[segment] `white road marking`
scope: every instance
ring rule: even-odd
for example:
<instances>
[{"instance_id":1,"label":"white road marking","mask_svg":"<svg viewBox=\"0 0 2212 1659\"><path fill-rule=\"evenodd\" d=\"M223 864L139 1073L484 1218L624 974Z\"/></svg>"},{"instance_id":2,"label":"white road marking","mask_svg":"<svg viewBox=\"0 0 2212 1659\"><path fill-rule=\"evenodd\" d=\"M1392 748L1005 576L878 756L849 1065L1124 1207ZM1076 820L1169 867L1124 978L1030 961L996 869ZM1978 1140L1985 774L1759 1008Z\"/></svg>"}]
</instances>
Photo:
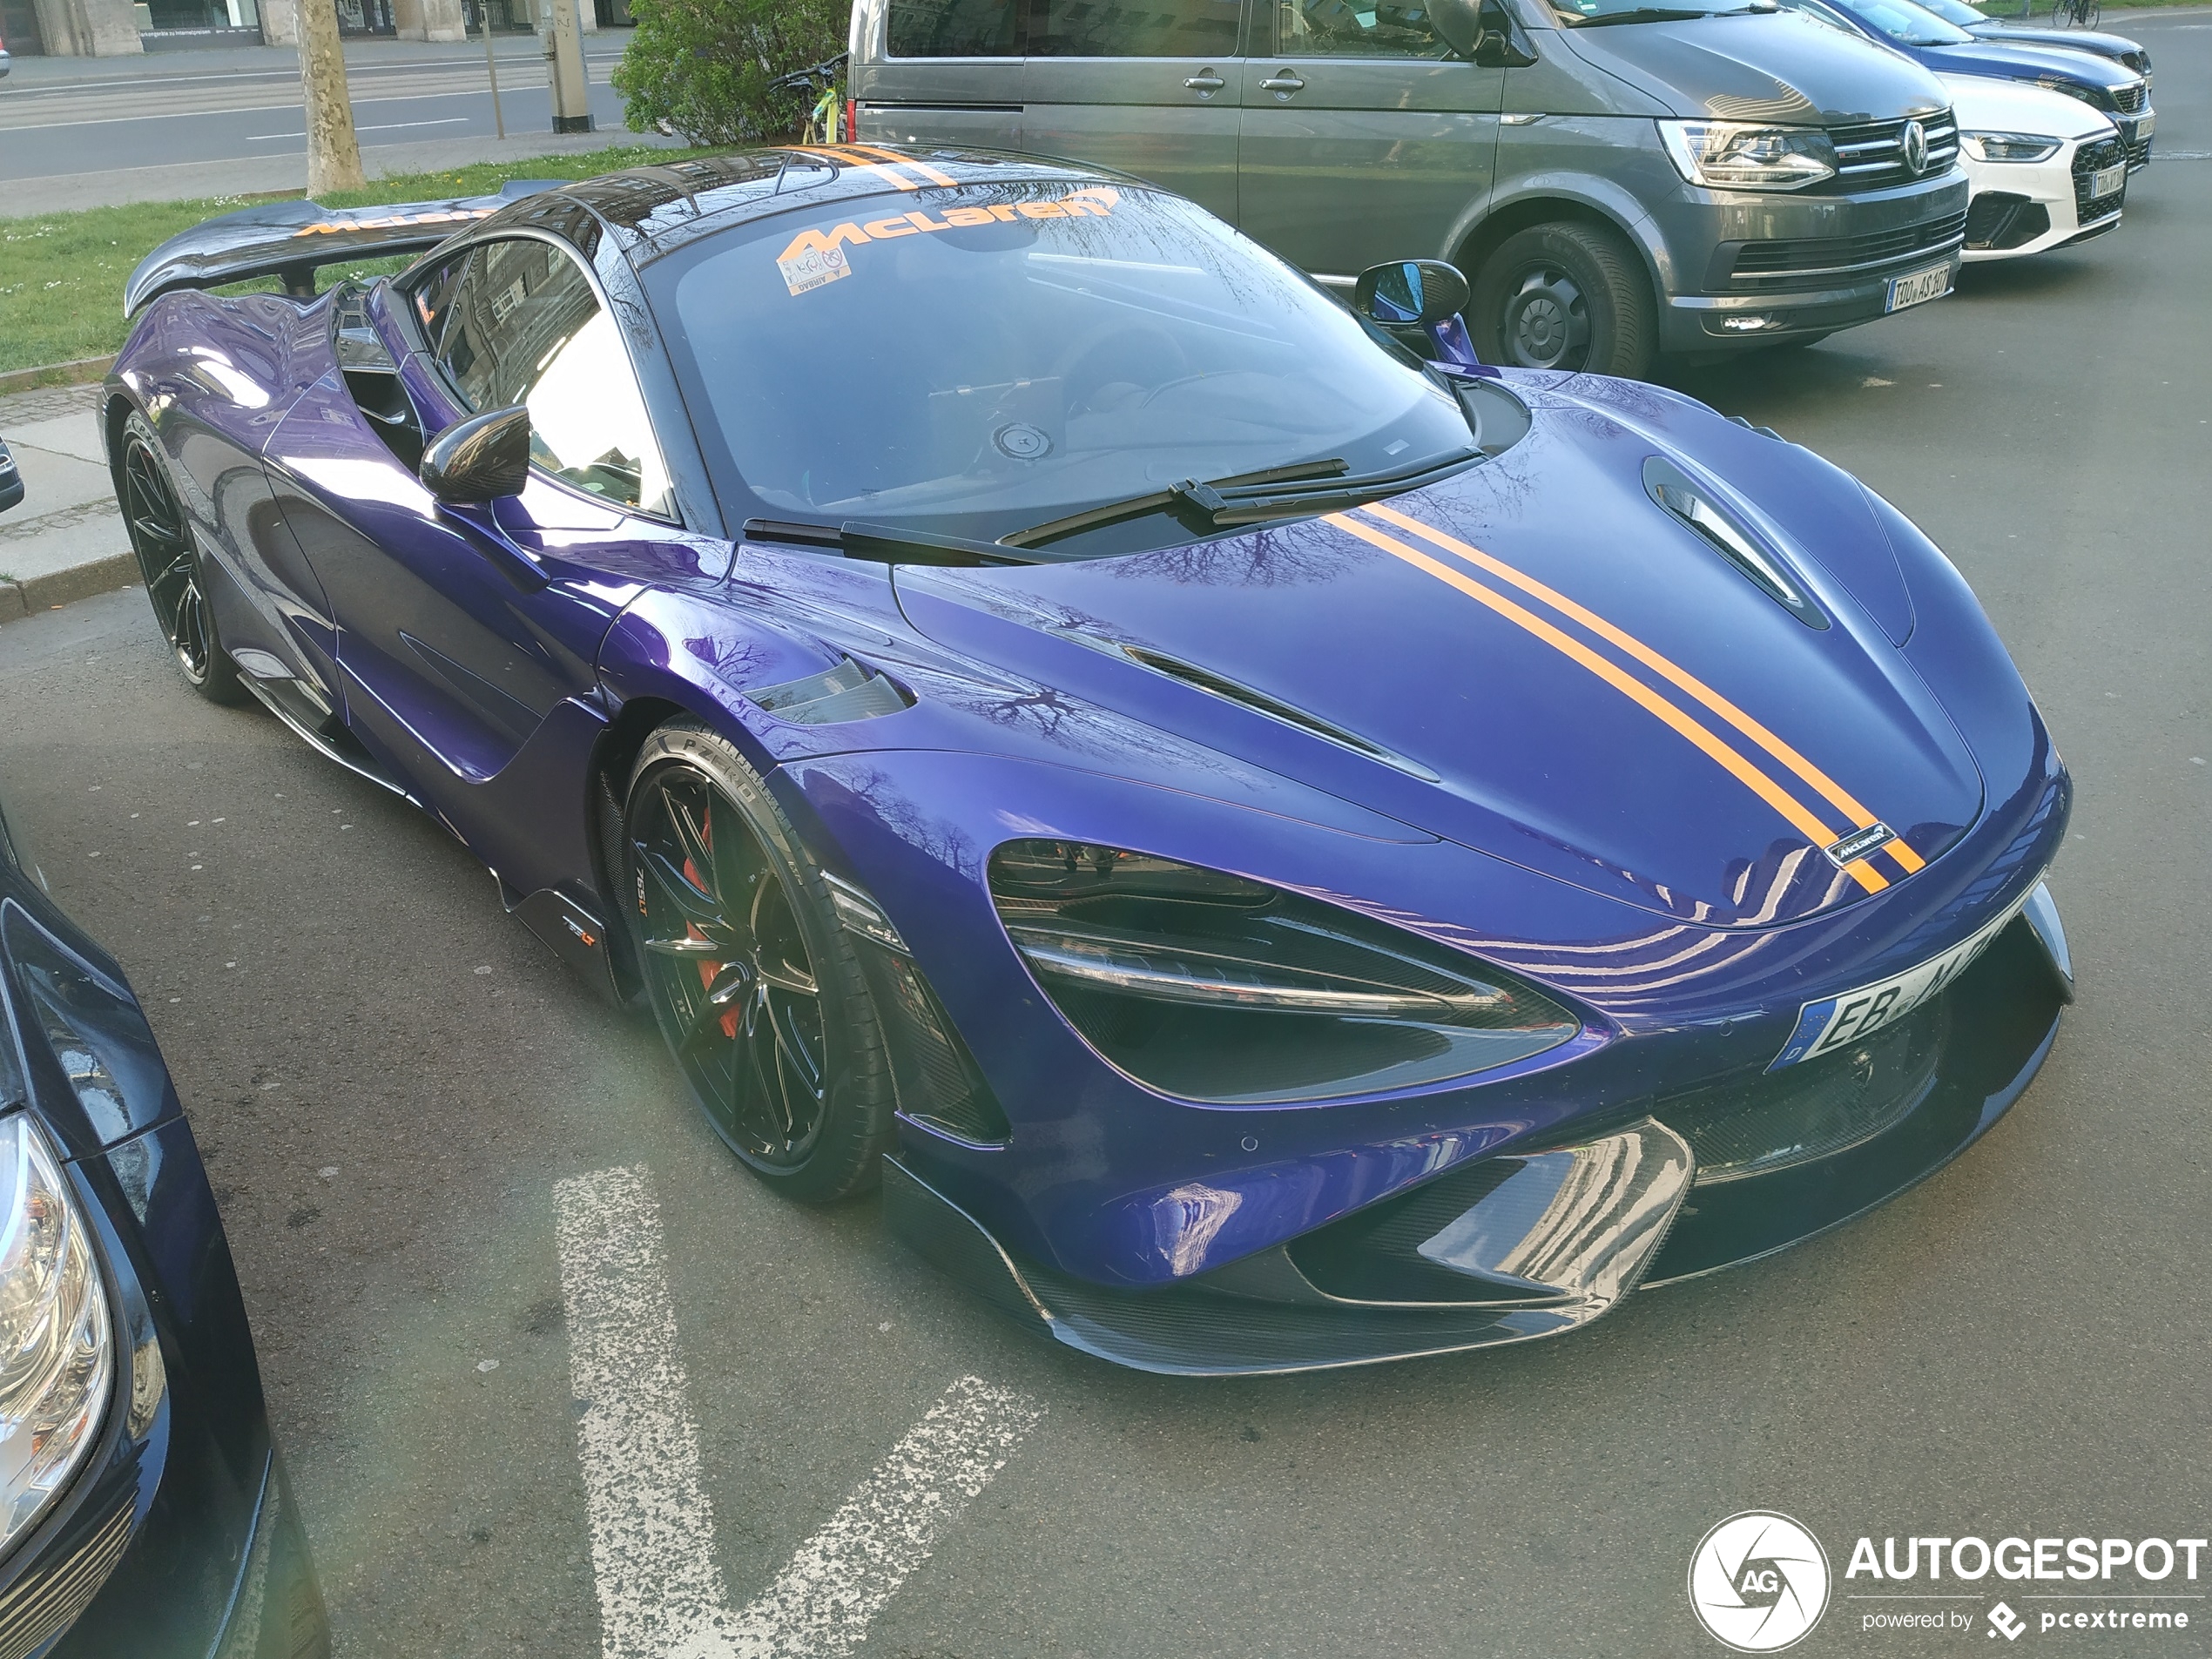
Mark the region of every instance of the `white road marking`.
<instances>
[{"instance_id":1,"label":"white road marking","mask_svg":"<svg viewBox=\"0 0 2212 1659\"><path fill-rule=\"evenodd\" d=\"M724 1586L713 1554L711 1510L700 1481L698 1436L685 1402L686 1382L678 1346L657 1205L642 1166L604 1170L556 1184L555 1198L574 1399L585 1403L577 1428L606 1659L707 1659L729 1652Z\"/></svg>"},{"instance_id":2,"label":"white road marking","mask_svg":"<svg viewBox=\"0 0 2212 1659\"><path fill-rule=\"evenodd\" d=\"M761 1595L736 1614L729 1611L714 1551L711 1508L701 1482L698 1433L686 1406L658 1212L644 1166L604 1170L556 1184L556 1227L571 1352L571 1390L584 1406L577 1426L606 1659L839 1659L861 1642L871 1621L1042 1416L1042 1406L1018 1393L968 1376L954 1382Z\"/></svg>"},{"instance_id":3,"label":"white road marking","mask_svg":"<svg viewBox=\"0 0 2212 1659\"><path fill-rule=\"evenodd\" d=\"M448 118L436 120L356 126L357 132L367 132L408 129L465 123L469 118ZM247 138L246 142L266 142L304 138L304 132L290 132L271 135L259 135Z\"/></svg>"}]
</instances>

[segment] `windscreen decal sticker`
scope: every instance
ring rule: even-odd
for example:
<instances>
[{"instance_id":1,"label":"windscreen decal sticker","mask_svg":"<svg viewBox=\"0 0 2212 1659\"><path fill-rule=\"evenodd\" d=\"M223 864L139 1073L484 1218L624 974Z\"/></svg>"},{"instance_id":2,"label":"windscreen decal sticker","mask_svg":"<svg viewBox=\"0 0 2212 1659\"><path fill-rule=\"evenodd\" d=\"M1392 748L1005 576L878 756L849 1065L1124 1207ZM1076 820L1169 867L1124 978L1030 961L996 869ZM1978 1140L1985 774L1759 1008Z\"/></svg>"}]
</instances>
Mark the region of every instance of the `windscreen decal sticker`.
<instances>
[{"instance_id":1,"label":"windscreen decal sticker","mask_svg":"<svg viewBox=\"0 0 2212 1659\"><path fill-rule=\"evenodd\" d=\"M1044 219L1109 216L1120 198L1117 189L1109 185L1086 186L1058 199L943 208L941 219L922 209L867 221L844 221L826 231L811 227L799 233L778 257L777 263L789 293L795 297L852 273L844 246L1024 219Z\"/></svg>"},{"instance_id":2,"label":"windscreen decal sticker","mask_svg":"<svg viewBox=\"0 0 2212 1659\"><path fill-rule=\"evenodd\" d=\"M450 210L354 219L341 222L331 221L315 223L290 233L293 238L407 227L417 226L465 223L490 216L496 208Z\"/></svg>"}]
</instances>

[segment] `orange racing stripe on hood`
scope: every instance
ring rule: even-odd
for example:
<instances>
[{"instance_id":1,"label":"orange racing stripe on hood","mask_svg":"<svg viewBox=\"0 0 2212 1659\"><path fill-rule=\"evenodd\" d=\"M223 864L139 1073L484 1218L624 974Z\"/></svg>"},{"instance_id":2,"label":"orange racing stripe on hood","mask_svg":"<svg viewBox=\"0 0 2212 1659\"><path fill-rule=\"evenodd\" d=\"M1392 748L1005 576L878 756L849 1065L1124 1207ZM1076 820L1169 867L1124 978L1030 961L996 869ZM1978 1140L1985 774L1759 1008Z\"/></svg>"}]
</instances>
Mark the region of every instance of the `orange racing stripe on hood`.
<instances>
[{"instance_id":1,"label":"orange racing stripe on hood","mask_svg":"<svg viewBox=\"0 0 2212 1659\"><path fill-rule=\"evenodd\" d=\"M1688 739L1767 804L1818 849L1837 840L1837 833L1770 776L1678 705L1587 646L1513 600L1431 556L1344 513L1325 515L1324 520L1465 593L1605 681ZM1868 893L1879 892L1890 882L1863 859L1844 867Z\"/></svg>"},{"instance_id":2,"label":"orange racing stripe on hood","mask_svg":"<svg viewBox=\"0 0 2212 1659\"><path fill-rule=\"evenodd\" d=\"M1851 818L1853 829L1865 829L1881 820L1792 745L1688 671L1588 608L1504 562L1379 502L1368 504L1364 510L1420 537L1533 596L1652 669L1730 723ZM1903 839L1894 836L1877 851L1888 853L1908 875L1925 867L1925 860Z\"/></svg>"}]
</instances>

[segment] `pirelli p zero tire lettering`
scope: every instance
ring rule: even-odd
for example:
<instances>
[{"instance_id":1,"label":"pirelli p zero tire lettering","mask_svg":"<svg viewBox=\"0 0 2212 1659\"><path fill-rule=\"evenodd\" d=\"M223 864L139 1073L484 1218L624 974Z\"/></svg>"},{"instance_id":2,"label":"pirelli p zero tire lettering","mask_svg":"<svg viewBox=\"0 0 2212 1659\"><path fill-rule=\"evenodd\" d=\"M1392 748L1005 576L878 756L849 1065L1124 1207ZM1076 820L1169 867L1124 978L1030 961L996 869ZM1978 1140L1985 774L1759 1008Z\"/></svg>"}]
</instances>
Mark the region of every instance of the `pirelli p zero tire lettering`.
<instances>
[{"instance_id":1,"label":"pirelli p zero tire lettering","mask_svg":"<svg viewBox=\"0 0 2212 1659\"><path fill-rule=\"evenodd\" d=\"M133 409L125 420L116 475L118 498L153 612L184 678L202 696L222 705L239 704L249 695L223 645L207 594L203 561L176 490L158 436L144 415Z\"/></svg>"},{"instance_id":2,"label":"pirelli p zero tire lettering","mask_svg":"<svg viewBox=\"0 0 2212 1659\"><path fill-rule=\"evenodd\" d=\"M821 870L759 776L729 741L693 721L664 725L645 741L629 778L618 864L621 900L654 1015L694 1095L717 1132L765 1183L799 1201L825 1204L873 1184L893 1136L894 1092L885 1042L851 939L837 922Z\"/></svg>"},{"instance_id":3,"label":"pirelli p zero tire lettering","mask_svg":"<svg viewBox=\"0 0 2212 1659\"><path fill-rule=\"evenodd\" d=\"M1478 351L1488 361L1527 368L1592 372L1639 379L1651 368L1657 336L1656 302L1641 259L1616 233L1581 221L1556 221L1530 227L1508 238L1489 253L1473 277L1469 314Z\"/></svg>"}]
</instances>

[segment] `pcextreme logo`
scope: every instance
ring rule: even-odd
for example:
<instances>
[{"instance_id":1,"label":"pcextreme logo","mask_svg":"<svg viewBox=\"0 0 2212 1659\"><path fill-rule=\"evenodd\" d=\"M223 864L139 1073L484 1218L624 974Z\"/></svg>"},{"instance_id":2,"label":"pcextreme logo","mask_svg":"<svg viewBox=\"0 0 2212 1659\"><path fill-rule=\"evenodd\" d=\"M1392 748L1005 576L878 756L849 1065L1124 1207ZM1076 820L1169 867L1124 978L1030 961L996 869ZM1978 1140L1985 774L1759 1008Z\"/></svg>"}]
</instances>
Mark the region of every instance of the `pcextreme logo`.
<instances>
[{"instance_id":1,"label":"pcextreme logo","mask_svg":"<svg viewBox=\"0 0 2212 1659\"><path fill-rule=\"evenodd\" d=\"M1730 1649L1745 1653L1776 1653L1798 1642L1818 1622L1829 1602L1831 1575L1824 1550L1810 1531L1789 1517L1771 1512L1748 1511L1729 1517L1710 1530L1694 1552L1689 1575L1689 1599L1698 1621L1710 1634Z\"/></svg>"}]
</instances>

